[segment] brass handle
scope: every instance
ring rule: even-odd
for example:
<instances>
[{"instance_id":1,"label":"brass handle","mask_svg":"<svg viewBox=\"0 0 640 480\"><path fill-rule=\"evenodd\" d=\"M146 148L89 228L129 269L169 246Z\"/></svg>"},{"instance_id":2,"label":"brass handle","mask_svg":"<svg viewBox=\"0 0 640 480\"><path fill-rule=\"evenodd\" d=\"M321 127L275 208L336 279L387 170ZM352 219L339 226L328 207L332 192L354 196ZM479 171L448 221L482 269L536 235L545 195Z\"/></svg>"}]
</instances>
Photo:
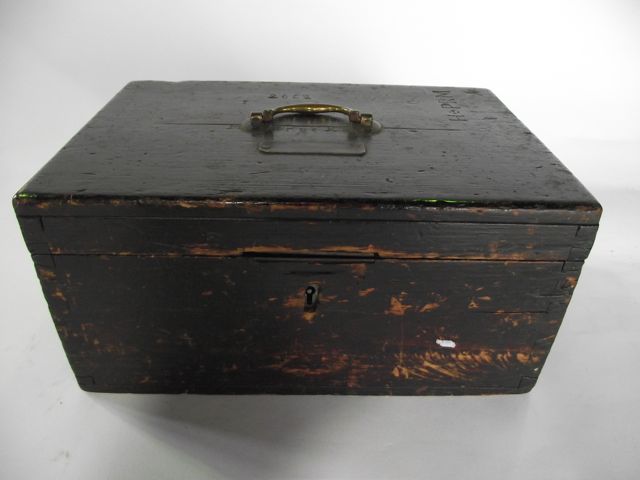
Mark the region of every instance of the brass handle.
<instances>
[{"instance_id":1,"label":"brass handle","mask_svg":"<svg viewBox=\"0 0 640 480\"><path fill-rule=\"evenodd\" d=\"M296 104L278 107L274 109L268 109L261 112L252 112L250 115L250 122L253 128L263 125L271 123L275 115L289 113L311 114L332 113L340 113L348 116L350 122L361 126L367 129L371 129L373 125L373 118L372 114L364 113L342 106L326 104Z\"/></svg>"}]
</instances>

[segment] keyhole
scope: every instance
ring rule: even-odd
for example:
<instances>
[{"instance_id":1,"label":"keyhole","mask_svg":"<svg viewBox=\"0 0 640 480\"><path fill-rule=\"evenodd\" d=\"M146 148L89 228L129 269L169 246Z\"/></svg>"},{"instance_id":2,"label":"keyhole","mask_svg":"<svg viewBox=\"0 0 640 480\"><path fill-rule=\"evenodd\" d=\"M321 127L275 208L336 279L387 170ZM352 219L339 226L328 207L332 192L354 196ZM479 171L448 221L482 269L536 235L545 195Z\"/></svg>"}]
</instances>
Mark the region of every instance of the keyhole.
<instances>
[{"instance_id":1,"label":"keyhole","mask_svg":"<svg viewBox=\"0 0 640 480\"><path fill-rule=\"evenodd\" d=\"M318 289L314 286L311 285L306 287L305 292L305 311L311 311L315 310L317 301L317 295Z\"/></svg>"},{"instance_id":2,"label":"keyhole","mask_svg":"<svg viewBox=\"0 0 640 480\"><path fill-rule=\"evenodd\" d=\"M314 295L316 291L315 287L309 285L306 289L306 305L309 306L313 305L314 301Z\"/></svg>"}]
</instances>

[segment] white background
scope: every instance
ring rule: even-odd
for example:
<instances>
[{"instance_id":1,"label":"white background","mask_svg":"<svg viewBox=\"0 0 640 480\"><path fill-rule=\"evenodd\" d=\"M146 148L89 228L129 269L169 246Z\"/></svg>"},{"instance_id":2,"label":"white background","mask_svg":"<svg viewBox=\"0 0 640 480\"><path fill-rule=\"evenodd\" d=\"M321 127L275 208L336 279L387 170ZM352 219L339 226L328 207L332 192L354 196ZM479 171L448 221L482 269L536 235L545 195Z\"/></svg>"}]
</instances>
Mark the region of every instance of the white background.
<instances>
[{"instance_id":1,"label":"white background","mask_svg":"<svg viewBox=\"0 0 640 480\"><path fill-rule=\"evenodd\" d=\"M277 478L437 478L640 479L640 226L640 1L419 1L201 1L147 2L119 0L48 2L0 1L0 217L2 257L0 300L0 479ZM490 87L603 202L604 214L598 237L538 386L529 395L455 398L137 396L84 393L77 387L56 335L10 205L10 196L129 80L266 80Z\"/></svg>"}]
</instances>

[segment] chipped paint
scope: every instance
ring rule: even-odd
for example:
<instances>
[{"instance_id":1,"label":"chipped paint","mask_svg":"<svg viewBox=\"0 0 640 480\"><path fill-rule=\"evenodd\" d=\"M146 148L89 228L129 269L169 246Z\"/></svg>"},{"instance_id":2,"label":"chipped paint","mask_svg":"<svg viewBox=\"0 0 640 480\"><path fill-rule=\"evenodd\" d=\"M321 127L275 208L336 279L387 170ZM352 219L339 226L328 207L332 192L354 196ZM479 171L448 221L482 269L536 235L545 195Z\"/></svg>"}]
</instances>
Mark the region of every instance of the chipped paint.
<instances>
[{"instance_id":1,"label":"chipped paint","mask_svg":"<svg viewBox=\"0 0 640 480\"><path fill-rule=\"evenodd\" d=\"M404 316L407 310L413 307L413 305L405 304L402 303L401 299L405 298L401 294L400 298L393 296L391 297L390 302L389 309L385 310L385 314L397 316Z\"/></svg>"},{"instance_id":2,"label":"chipped paint","mask_svg":"<svg viewBox=\"0 0 640 480\"><path fill-rule=\"evenodd\" d=\"M55 279L57 277L56 276L55 272L49 269L42 267L38 267L38 272L39 274L42 279L50 281Z\"/></svg>"},{"instance_id":3,"label":"chipped paint","mask_svg":"<svg viewBox=\"0 0 640 480\"><path fill-rule=\"evenodd\" d=\"M495 313L499 316L501 323L510 325L513 327L519 327L521 324L529 326L535 324L536 318L533 314L528 312L516 313L510 313L506 314L503 312L499 311Z\"/></svg>"},{"instance_id":4,"label":"chipped paint","mask_svg":"<svg viewBox=\"0 0 640 480\"><path fill-rule=\"evenodd\" d=\"M525 252L500 252L495 244L489 246L489 253L478 251L452 253L432 252L411 252L381 248L371 244L359 246L355 245L330 245L314 248L297 248L278 245L253 245L249 247L227 248L216 248L206 244L192 244L181 247L176 246L176 251L163 251L158 255L179 257L184 255L197 256L224 257L235 257L254 254L310 255L325 254L354 255L386 259L427 260L471 260L525 261L535 259L535 254ZM152 253L145 251L110 251L108 252L100 252L101 255L114 256L136 256ZM353 269L354 275L363 277L366 270L366 263L354 263ZM67 250L62 247L52 247L49 251L53 254L78 254L77 250Z\"/></svg>"},{"instance_id":5,"label":"chipped paint","mask_svg":"<svg viewBox=\"0 0 640 480\"><path fill-rule=\"evenodd\" d=\"M263 366L262 368L279 371L285 374L298 377L309 377L330 375L339 373L347 369L350 363L349 357L346 353L330 352L328 355L324 355L319 359L315 356L311 357L302 353L295 353L286 355L279 362Z\"/></svg>"},{"instance_id":6,"label":"chipped paint","mask_svg":"<svg viewBox=\"0 0 640 480\"><path fill-rule=\"evenodd\" d=\"M474 201L468 200L458 200L444 199L422 198L412 199L413 202L420 203L436 204L440 203L451 204L469 204L474 203Z\"/></svg>"},{"instance_id":7,"label":"chipped paint","mask_svg":"<svg viewBox=\"0 0 640 480\"><path fill-rule=\"evenodd\" d=\"M177 201L176 202L176 206L183 208L190 209L199 207L200 206L192 202L180 200L179 200Z\"/></svg>"},{"instance_id":8,"label":"chipped paint","mask_svg":"<svg viewBox=\"0 0 640 480\"><path fill-rule=\"evenodd\" d=\"M369 288L362 290L359 291L358 294L361 297L365 297L369 295L375 291L376 289L372 287L373 288Z\"/></svg>"},{"instance_id":9,"label":"chipped paint","mask_svg":"<svg viewBox=\"0 0 640 480\"><path fill-rule=\"evenodd\" d=\"M432 302L432 303L425 304L419 311L420 313L424 313L429 312L435 310L440 307L440 304L436 302Z\"/></svg>"},{"instance_id":10,"label":"chipped paint","mask_svg":"<svg viewBox=\"0 0 640 480\"><path fill-rule=\"evenodd\" d=\"M527 255L522 252L511 253L499 252L497 242L490 242L489 247L489 253L475 252L451 254L445 254L437 252L410 252L381 248L371 244L365 246L341 245L330 245L311 249L287 247L278 245L254 245L250 247L242 247L231 249L223 249L213 248L206 244L198 244L187 246L186 250L189 255L200 256L240 256L246 254L299 254L310 255L322 253L370 255L382 258L423 259L482 260L522 261L527 259ZM363 276L366 269L366 263L357 263L353 265L354 275ZM116 255L123 253L111 252Z\"/></svg>"},{"instance_id":11,"label":"chipped paint","mask_svg":"<svg viewBox=\"0 0 640 480\"><path fill-rule=\"evenodd\" d=\"M317 311L309 312L310 311L305 311L302 316L303 320L309 324L313 324L315 320L317 313Z\"/></svg>"},{"instance_id":12,"label":"chipped paint","mask_svg":"<svg viewBox=\"0 0 640 480\"><path fill-rule=\"evenodd\" d=\"M268 209L272 212L277 212L295 210L302 210L310 212L327 212L331 213L337 210L337 204L311 203L299 203L295 204L291 203L281 203L279 204L270 204Z\"/></svg>"},{"instance_id":13,"label":"chipped paint","mask_svg":"<svg viewBox=\"0 0 640 480\"><path fill-rule=\"evenodd\" d=\"M399 362L394 368L392 375L397 378L412 379L410 378L427 379L444 382L453 379L460 381L467 381L477 377L483 370L487 371L491 369L508 370L514 368L514 359L520 363L530 365L539 363L541 358L530 350L514 352L510 350L498 351L488 349L469 351L455 351L448 349L441 351L427 351L421 354L400 355L396 356Z\"/></svg>"},{"instance_id":14,"label":"chipped paint","mask_svg":"<svg viewBox=\"0 0 640 480\"><path fill-rule=\"evenodd\" d=\"M556 334L552 334L538 340L538 342L544 342L549 343L554 341L556 337Z\"/></svg>"},{"instance_id":15,"label":"chipped paint","mask_svg":"<svg viewBox=\"0 0 640 480\"><path fill-rule=\"evenodd\" d=\"M354 276L356 276L362 278L366 275L367 269L367 265L364 263L355 263L351 265L351 270Z\"/></svg>"},{"instance_id":16,"label":"chipped paint","mask_svg":"<svg viewBox=\"0 0 640 480\"><path fill-rule=\"evenodd\" d=\"M290 296L284 299L283 306L286 308L299 309L302 311L304 308L305 303L304 296L304 289L301 289L298 295Z\"/></svg>"},{"instance_id":17,"label":"chipped paint","mask_svg":"<svg viewBox=\"0 0 640 480\"><path fill-rule=\"evenodd\" d=\"M61 290L57 288L51 293L51 295L52 297L65 301L67 300L65 296Z\"/></svg>"},{"instance_id":18,"label":"chipped paint","mask_svg":"<svg viewBox=\"0 0 640 480\"><path fill-rule=\"evenodd\" d=\"M410 377L410 373L408 369L405 367L401 365L396 365L391 372L394 377L399 378L401 377L407 379Z\"/></svg>"}]
</instances>

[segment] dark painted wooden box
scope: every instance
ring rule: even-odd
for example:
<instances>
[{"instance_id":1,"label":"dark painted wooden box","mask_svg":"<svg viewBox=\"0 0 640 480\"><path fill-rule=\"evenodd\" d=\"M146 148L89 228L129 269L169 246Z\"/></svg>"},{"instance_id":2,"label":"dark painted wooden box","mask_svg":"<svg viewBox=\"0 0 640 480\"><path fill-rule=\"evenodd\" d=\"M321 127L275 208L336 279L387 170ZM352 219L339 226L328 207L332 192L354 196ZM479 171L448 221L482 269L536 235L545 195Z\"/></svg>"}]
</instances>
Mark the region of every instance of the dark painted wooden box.
<instances>
[{"instance_id":1,"label":"dark painted wooden box","mask_svg":"<svg viewBox=\"0 0 640 480\"><path fill-rule=\"evenodd\" d=\"M530 391L539 376L596 233L601 208L597 201L522 123L487 89L313 84L194 82L135 82L128 85L69 142L14 198L14 205L57 330L81 388L92 391L123 392L413 394L513 393ZM317 102L351 106L374 117L352 112L297 114L303 107L254 115L250 124L248 114L289 104Z\"/></svg>"}]
</instances>

